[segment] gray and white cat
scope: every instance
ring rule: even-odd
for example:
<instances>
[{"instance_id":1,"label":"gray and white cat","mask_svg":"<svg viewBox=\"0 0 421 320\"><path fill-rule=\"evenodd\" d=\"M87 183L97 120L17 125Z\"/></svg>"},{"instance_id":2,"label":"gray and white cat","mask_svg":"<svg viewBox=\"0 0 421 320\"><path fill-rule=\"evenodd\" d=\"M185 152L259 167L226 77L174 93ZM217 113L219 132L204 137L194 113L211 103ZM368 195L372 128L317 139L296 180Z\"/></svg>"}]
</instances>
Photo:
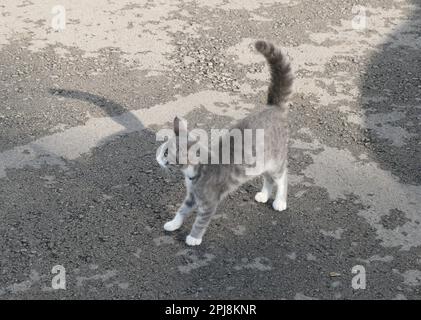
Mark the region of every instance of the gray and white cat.
<instances>
[{"instance_id":1,"label":"gray and white cat","mask_svg":"<svg viewBox=\"0 0 421 320\"><path fill-rule=\"evenodd\" d=\"M270 197L274 186L276 186L276 194L272 205L275 210L282 211L286 209L287 191L287 161L288 127L287 115L288 111L287 100L292 91L293 75L289 61L286 55L272 44L265 41L256 41L255 48L264 55L269 65L271 74L271 81L268 92L267 105L259 106L256 111L237 123L234 127L242 132L246 129L264 129L264 163L260 173L264 179L262 190L255 195L255 200L262 203L266 203ZM173 219L164 225L164 230L173 231L181 227L182 223L193 209L197 209L197 215L190 233L186 239L186 243L192 246L201 244L203 236L220 202L230 193L246 182L256 177L246 174L247 164L213 164L203 163L193 164L188 162L184 164L177 163L168 163L169 153L177 152L171 155L178 159L178 152L182 152L178 146L180 138L183 134L188 136L187 148L191 148L196 140L188 134L186 120L175 117L174 122L174 137L170 139L157 150L157 161L163 168L173 165L184 172L187 196ZM217 143L222 144L224 140L231 139L222 137Z\"/></svg>"}]
</instances>

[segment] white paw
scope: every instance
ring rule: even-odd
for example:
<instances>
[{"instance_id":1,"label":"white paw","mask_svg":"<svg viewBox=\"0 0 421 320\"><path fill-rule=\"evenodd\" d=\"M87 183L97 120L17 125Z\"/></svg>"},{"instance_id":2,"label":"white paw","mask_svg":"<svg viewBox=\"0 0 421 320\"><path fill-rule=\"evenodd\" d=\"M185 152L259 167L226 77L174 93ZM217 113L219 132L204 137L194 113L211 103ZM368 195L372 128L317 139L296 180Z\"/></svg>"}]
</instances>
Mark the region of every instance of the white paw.
<instances>
[{"instance_id":1,"label":"white paw","mask_svg":"<svg viewBox=\"0 0 421 320\"><path fill-rule=\"evenodd\" d=\"M273 209L277 211L282 211L286 210L287 206L286 201L279 200L275 200L272 205Z\"/></svg>"},{"instance_id":2,"label":"white paw","mask_svg":"<svg viewBox=\"0 0 421 320\"><path fill-rule=\"evenodd\" d=\"M174 219L165 223L164 228L167 231L174 231L180 228L183 222L184 221L180 218L175 217Z\"/></svg>"},{"instance_id":3,"label":"white paw","mask_svg":"<svg viewBox=\"0 0 421 320\"><path fill-rule=\"evenodd\" d=\"M258 202L262 203L266 203L267 202L269 197L268 196L267 194L262 192L258 192L255 196L255 200Z\"/></svg>"},{"instance_id":4,"label":"white paw","mask_svg":"<svg viewBox=\"0 0 421 320\"><path fill-rule=\"evenodd\" d=\"M193 246L200 245L202 241L201 237L200 239L198 239L193 237L189 235L188 235L186 239L186 244L190 246Z\"/></svg>"}]
</instances>

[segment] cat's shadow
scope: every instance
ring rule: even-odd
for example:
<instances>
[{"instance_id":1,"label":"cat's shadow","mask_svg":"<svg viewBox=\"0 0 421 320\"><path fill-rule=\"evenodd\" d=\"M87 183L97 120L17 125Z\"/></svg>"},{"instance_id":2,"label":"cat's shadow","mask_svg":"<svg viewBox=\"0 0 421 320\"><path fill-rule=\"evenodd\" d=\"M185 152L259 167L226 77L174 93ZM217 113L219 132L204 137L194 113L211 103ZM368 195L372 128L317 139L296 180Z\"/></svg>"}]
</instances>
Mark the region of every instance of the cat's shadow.
<instances>
[{"instance_id":1,"label":"cat's shadow","mask_svg":"<svg viewBox=\"0 0 421 320\"><path fill-rule=\"evenodd\" d=\"M114 121L118 123L127 129L137 130L141 130L145 128L142 122L132 113L126 107L119 103L96 94L86 92L78 90L56 89L50 88L49 93L56 96L87 102L94 105L98 107L108 115Z\"/></svg>"}]
</instances>

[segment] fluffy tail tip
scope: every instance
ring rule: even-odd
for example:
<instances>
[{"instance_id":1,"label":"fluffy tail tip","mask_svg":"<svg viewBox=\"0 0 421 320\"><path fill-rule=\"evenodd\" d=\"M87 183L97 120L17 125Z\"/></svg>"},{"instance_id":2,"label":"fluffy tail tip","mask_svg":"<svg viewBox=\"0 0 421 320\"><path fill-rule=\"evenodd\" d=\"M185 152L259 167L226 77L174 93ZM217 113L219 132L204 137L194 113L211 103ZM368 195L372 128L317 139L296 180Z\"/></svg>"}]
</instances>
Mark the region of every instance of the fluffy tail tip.
<instances>
[{"instance_id":1,"label":"fluffy tail tip","mask_svg":"<svg viewBox=\"0 0 421 320\"><path fill-rule=\"evenodd\" d=\"M263 40L259 40L255 42L255 46L256 50L263 54L263 55L267 56L271 55L274 51L275 49L274 45L269 42Z\"/></svg>"}]
</instances>

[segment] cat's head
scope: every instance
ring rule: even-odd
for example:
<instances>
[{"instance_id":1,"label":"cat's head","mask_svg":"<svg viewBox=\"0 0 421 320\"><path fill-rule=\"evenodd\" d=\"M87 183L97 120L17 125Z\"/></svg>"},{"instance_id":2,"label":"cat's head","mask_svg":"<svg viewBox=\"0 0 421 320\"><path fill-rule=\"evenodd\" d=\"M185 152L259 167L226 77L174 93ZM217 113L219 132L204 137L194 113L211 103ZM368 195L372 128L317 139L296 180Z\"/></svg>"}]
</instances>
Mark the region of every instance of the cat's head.
<instances>
[{"instance_id":1,"label":"cat's head","mask_svg":"<svg viewBox=\"0 0 421 320\"><path fill-rule=\"evenodd\" d=\"M173 135L169 136L167 141L160 146L157 151L156 158L157 161L161 167L166 168L174 167L184 171L188 166L196 163L192 163L191 158L189 155L189 151L192 146L198 142L198 139L188 131L187 126L187 121L179 117L175 117L174 122Z\"/></svg>"}]
</instances>

